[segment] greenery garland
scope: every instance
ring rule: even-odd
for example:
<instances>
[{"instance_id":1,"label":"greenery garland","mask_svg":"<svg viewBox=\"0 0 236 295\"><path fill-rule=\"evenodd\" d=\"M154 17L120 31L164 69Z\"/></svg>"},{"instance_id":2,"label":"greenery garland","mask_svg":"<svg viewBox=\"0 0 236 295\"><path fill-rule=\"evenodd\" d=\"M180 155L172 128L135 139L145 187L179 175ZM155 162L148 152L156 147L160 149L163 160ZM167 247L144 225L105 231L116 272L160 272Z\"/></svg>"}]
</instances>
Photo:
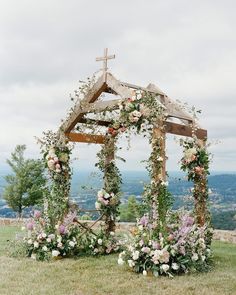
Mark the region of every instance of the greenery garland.
<instances>
[{"instance_id":1,"label":"greenery garland","mask_svg":"<svg viewBox=\"0 0 236 295\"><path fill-rule=\"evenodd\" d=\"M49 182L49 193L45 199L45 213L47 217L48 223L52 229L58 221L63 219L68 210L70 187L71 185L70 180L71 182L72 171L70 167L70 155L72 151L72 146L61 136L51 131L47 131L49 132L44 132L44 136L41 142L41 150L45 164L45 166L48 170Z\"/></svg>"},{"instance_id":2,"label":"greenery garland","mask_svg":"<svg viewBox=\"0 0 236 295\"><path fill-rule=\"evenodd\" d=\"M197 223L203 226L206 220L210 221L209 220L210 216L209 212L207 208L208 192L208 183L207 176L210 174L209 171L210 156L208 150L207 152L207 147L206 142L199 141L194 135L192 139L181 140L180 144L183 146L184 151L184 155L181 160L181 169L186 172L187 172L188 180L194 182L193 196L195 201L195 214Z\"/></svg>"}]
</instances>

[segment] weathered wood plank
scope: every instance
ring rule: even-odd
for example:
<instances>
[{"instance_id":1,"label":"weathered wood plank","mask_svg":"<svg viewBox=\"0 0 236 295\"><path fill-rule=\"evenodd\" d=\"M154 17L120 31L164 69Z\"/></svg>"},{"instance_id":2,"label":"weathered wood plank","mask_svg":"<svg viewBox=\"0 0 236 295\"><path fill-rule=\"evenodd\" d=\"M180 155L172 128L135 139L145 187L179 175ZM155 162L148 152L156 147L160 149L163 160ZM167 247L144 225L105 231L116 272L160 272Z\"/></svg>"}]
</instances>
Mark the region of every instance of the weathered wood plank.
<instances>
[{"instance_id":1,"label":"weathered wood plank","mask_svg":"<svg viewBox=\"0 0 236 295\"><path fill-rule=\"evenodd\" d=\"M87 118L81 118L79 122L79 123L92 124L100 126L103 126L108 127L111 123L111 122L100 120L91 119Z\"/></svg>"},{"instance_id":2,"label":"weathered wood plank","mask_svg":"<svg viewBox=\"0 0 236 295\"><path fill-rule=\"evenodd\" d=\"M183 136L192 137L192 128L189 126L179 124L171 122L166 121L165 124L165 131L172 134L179 135ZM203 140L205 140L207 137L207 130L203 129L197 129L196 134L197 138Z\"/></svg>"},{"instance_id":3,"label":"weathered wood plank","mask_svg":"<svg viewBox=\"0 0 236 295\"><path fill-rule=\"evenodd\" d=\"M159 89L159 87L154 84L150 84L146 87L150 90L148 91L152 91L160 95L161 97L161 102L166 106L168 115L170 117L172 117L180 119L184 123L192 122L193 120L192 116L191 116L180 107L176 102L165 94L164 93L163 91Z\"/></svg>"},{"instance_id":4,"label":"weathered wood plank","mask_svg":"<svg viewBox=\"0 0 236 295\"><path fill-rule=\"evenodd\" d=\"M78 142L91 143L100 144L104 144L106 139L105 136L101 135L95 135L79 133L65 133L66 137L72 142Z\"/></svg>"},{"instance_id":5,"label":"weathered wood plank","mask_svg":"<svg viewBox=\"0 0 236 295\"><path fill-rule=\"evenodd\" d=\"M86 104L87 103L93 103L101 94L107 87L106 83L104 83L103 78L103 77L104 76L100 77L87 94L81 104L76 105L68 120L64 122L60 128L60 131L67 133L69 133L74 127L78 121L83 115L83 114L81 111L82 105Z\"/></svg>"}]
</instances>

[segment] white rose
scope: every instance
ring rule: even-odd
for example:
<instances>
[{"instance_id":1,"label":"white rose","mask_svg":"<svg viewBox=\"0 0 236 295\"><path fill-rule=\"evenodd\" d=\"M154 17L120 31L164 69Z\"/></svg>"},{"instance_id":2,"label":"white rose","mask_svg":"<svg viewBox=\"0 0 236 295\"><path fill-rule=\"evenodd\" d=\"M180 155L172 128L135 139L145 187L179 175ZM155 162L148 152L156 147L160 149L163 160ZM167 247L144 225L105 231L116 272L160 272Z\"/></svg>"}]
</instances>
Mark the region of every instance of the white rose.
<instances>
[{"instance_id":1,"label":"white rose","mask_svg":"<svg viewBox=\"0 0 236 295\"><path fill-rule=\"evenodd\" d=\"M47 238L46 240L49 244L51 242L51 238Z\"/></svg>"},{"instance_id":2,"label":"white rose","mask_svg":"<svg viewBox=\"0 0 236 295\"><path fill-rule=\"evenodd\" d=\"M70 247L74 248L75 244L75 242L71 241L70 240L69 245Z\"/></svg>"},{"instance_id":3,"label":"white rose","mask_svg":"<svg viewBox=\"0 0 236 295\"><path fill-rule=\"evenodd\" d=\"M39 246L39 244L36 240L34 243L34 248L38 248Z\"/></svg>"},{"instance_id":4,"label":"white rose","mask_svg":"<svg viewBox=\"0 0 236 295\"><path fill-rule=\"evenodd\" d=\"M105 193L104 197L105 199L109 199L110 198L110 194L106 193Z\"/></svg>"},{"instance_id":5,"label":"white rose","mask_svg":"<svg viewBox=\"0 0 236 295\"><path fill-rule=\"evenodd\" d=\"M30 239L26 242L30 245L33 243L31 239Z\"/></svg>"},{"instance_id":6,"label":"white rose","mask_svg":"<svg viewBox=\"0 0 236 295\"><path fill-rule=\"evenodd\" d=\"M139 256L139 250L138 252L137 250L133 252L133 257L132 255L133 260L138 260Z\"/></svg>"},{"instance_id":7,"label":"white rose","mask_svg":"<svg viewBox=\"0 0 236 295\"><path fill-rule=\"evenodd\" d=\"M102 245L102 241L103 243L102 239L98 239L98 244L101 245Z\"/></svg>"},{"instance_id":8,"label":"white rose","mask_svg":"<svg viewBox=\"0 0 236 295\"><path fill-rule=\"evenodd\" d=\"M172 266L171 266L173 270L178 270L179 269L179 265L176 263L172 263Z\"/></svg>"},{"instance_id":9,"label":"white rose","mask_svg":"<svg viewBox=\"0 0 236 295\"><path fill-rule=\"evenodd\" d=\"M132 260L128 260L128 264L130 268L131 266L131 268L135 266L135 262Z\"/></svg>"},{"instance_id":10,"label":"white rose","mask_svg":"<svg viewBox=\"0 0 236 295\"><path fill-rule=\"evenodd\" d=\"M47 246L43 246L42 249L42 250L46 252L48 250Z\"/></svg>"},{"instance_id":11,"label":"white rose","mask_svg":"<svg viewBox=\"0 0 236 295\"><path fill-rule=\"evenodd\" d=\"M124 263L124 260L121 258L118 259L118 264L121 265L125 264Z\"/></svg>"},{"instance_id":12,"label":"white rose","mask_svg":"<svg viewBox=\"0 0 236 295\"><path fill-rule=\"evenodd\" d=\"M170 268L168 264L163 264L161 267L161 269L165 272L167 272L169 269Z\"/></svg>"},{"instance_id":13,"label":"white rose","mask_svg":"<svg viewBox=\"0 0 236 295\"><path fill-rule=\"evenodd\" d=\"M46 236L46 233L42 233L42 237L45 238L46 238L47 234Z\"/></svg>"},{"instance_id":14,"label":"white rose","mask_svg":"<svg viewBox=\"0 0 236 295\"><path fill-rule=\"evenodd\" d=\"M32 253L34 254L31 254L31 258L35 260L36 260L36 254Z\"/></svg>"},{"instance_id":15,"label":"white rose","mask_svg":"<svg viewBox=\"0 0 236 295\"><path fill-rule=\"evenodd\" d=\"M55 166L54 161L52 160L50 160L46 163L48 164L48 168L51 170L54 170Z\"/></svg>"},{"instance_id":16,"label":"white rose","mask_svg":"<svg viewBox=\"0 0 236 295\"><path fill-rule=\"evenodd\" d=\"M138 118L142 116L142 114L138 111L136 110L132 112L132 114L134 117L138 117Z\"/></svg>"},{"instance_id":17,"label":"white rose","mask_svg":"<svg viewBox=\"0 0 236 295\"><path fill-rule=\"evenodd\" d=\"M194 253L192 257L193 262L194 261L197 261L198 259L198 254L196 253Z\"/></svg>"},{"instance_id":18,"label":"white rose","mask_svg":"<svg viewBox=\"0 0 236 295\"><path fill-rule=\"evenodd\" d=\"M61 253L57 250L52 250L52 256L55 257L59 256L60 254Z\"/></svg>"},{"instance_id":19,"label":"white rose","mask_svg":"<svg viewBox=\"0 0 236 295\"><path fill-rule=\"evenodd\" d=\"M143 270L143 275L146 276L147 276L147 271L145 270Z\"/></svg>"}]
</instances>

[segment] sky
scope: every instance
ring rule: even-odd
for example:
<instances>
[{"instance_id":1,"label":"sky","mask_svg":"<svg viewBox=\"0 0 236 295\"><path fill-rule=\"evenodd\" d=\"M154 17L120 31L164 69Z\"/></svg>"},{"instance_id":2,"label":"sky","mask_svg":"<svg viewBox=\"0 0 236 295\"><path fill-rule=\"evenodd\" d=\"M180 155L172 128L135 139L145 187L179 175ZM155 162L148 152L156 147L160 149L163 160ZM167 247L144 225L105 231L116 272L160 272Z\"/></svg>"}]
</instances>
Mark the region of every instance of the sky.
<instances>
[{"instance_id":1,"label":"sky","mask_svg":"<svg viewBox=\"0 0 236 295\"><path fill-rule=\"evenodd\" d=\"M0 0L0 167L6 167L6 160L17 144L27 144L27 157L39 157L39 148L34 137L41 137L44 130L56 130L72 105L69 96L78 86L78 80L85 80L101 67L100 63L95 62L95 58L102 55L104 47L108 47L111 54L116 54L116 59L109 62L109 71L120 80L143 86L153 82L172 98L179 99L202 110L200 121L201 126L208 130L209 140L212 144L210 150L214 155L211 169L219 171L236 171L236 82L236 34L235 1L185 0L145 1L133 0L129 1L53 0L48 1L16 0ZM122 169L129 170L144 169L140 161L148 157L149 148L147 142L140 137L131 140L131 150L123 149L119 154L127 159L126 164L119 164ZM79 159L74 164L77 169L90 169L96 161L96 153L100 147L96 145L76 144L74 156ZM181 151L172 136L168 136L167 154L169 158L168 163L169 170L178 170ZM123 139L119 145L128 146Z\"/></svg>"}]
</instances>

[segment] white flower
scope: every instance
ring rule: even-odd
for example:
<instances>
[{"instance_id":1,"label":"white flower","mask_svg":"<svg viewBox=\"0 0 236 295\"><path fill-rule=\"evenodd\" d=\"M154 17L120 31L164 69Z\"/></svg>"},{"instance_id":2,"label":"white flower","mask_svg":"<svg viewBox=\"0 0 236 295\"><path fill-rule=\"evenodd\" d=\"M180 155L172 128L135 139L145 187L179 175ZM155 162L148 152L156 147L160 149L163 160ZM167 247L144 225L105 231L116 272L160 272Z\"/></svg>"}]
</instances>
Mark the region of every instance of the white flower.
<instances>
[{"instance_id":1,"label":"white flower","mask_svg":"<svg viewBox=\"0 0 236 295\"><path fill-rule=\"evenodd\" d=\"M124 260L121 258L118 259L118 264L121 265L125 264L124 263Z\"/></svg>"},{"instance_id":2,"label":"white flower","mask_svg":"<svg viewBox=\"0 0 236 295\"><path fill-rule=\"evenodd\" d=\"M143 275L146 276L147 276L147 271L145 270L143 270Z\"/></svg>"},{"instance_id":3,"label":"white flower","mask_svg":"<svg viewBox=\"0 0 236 295\"><path fill-rule=\"evenodd\" d=\"M109 199L110 198L110 194L106 193L105 193L104 197L105 199Z\"/></svg>"},{"instance_id":4,"label":"white flower","mask_svg":"<svg viewBox=\"0 0 236 295\"><path fill-rule=\"evenodd\" d=\"M38 248L39 246L39 244L36 240L34 243L34 248Z\"/></svg>"},{"instance_id":5,"label":"white flower","mask_svg":"<svg viewBox=\"0 0 236 295\"><path fill-rule=\"evenodd\" d=\"M163 161L163 157L159 156L158 158L157 156L157 161Z\"/></svg>"},{"instance_id":6,"label":"white flower","mask_svg":"<svg viewBox=\"0 0 236 295\"><path fill-rule=\"evenodd\" d=\"M132 256L133 260L138 260L139 256L139 251L135 250L137 251L134 251Z\"/></svg>"},{"instance_id":7,"label":"white flower","mask_svg":"<svg viewBox=\"0 0 236 295\"><path fill-rule=\"evenodd\" d=\"M59 256L60 254L61 253L57 250L52 250L52 256L55 257Z\"/></svg>"},{"instance_id":8,"label":"white flower","mask_svg":"<svg viewBox=\"0 0 236 295\"><path fill-rule=\"evenodd\" d=\"M32 253L34 254L31 254L31 258L35 260L36 260L36 254Z\"/></svg>"},{"instance_id":9,"label":"white flower","mask_svg":"<svg viewBox=\"0 0 236 295\"><path fill-rule=\"evenodd\" d=\"M202 261L205 261L206 257L207 256L202 255L201 257Z\"/></svg>"},{"instance_id":10,"label":"white flower","mask_svg":"<svg viewBox=\"0 0 236 295\"><path fill-rule=\"evenodd\" d=\"M47 162L48 166L48 167L50 170L54 170L55 166L54 161L52 159Z\"/></svg>"},{"instance_id":11,"label":"white flower","mask_svg":"<svg viewBox=\"0 0 236 295\"><path fill-rule=\"evenodd\" d=\"M74 248L75 244L75 242L71 241L70 240L69 245L70 247Z\"/></svg>"},{"instance_id":12,"label":"white flower","mask_svg":"<svg viewBox=\"0 0 236 295\"><path fill-rule=\"evenodd\" d=\"M104 194L104 192L105 191L102 190L98 191L97 196L99 198L103 198Z\"/></svg>"},{"instance_id":13,"label":"white flower","mask_svg":"<svg viewBox=\"0 0 236 295\"><path fill-rule=\"evenodd\" d=\"M103 243L102 239L98 239L98 241L97 241L99 245L102 245L102 241Z\"/></svg>"},{"instance_id":14,"label":"white flower","mask_svg":"<svg viewBox=\"0 0 236 295\"><path fill-rule=\"evenodd\" d=\"M128 260L128 264L130 268L131 266L131 268L135 266L135 262L132 260Z\"/></svg>"},{"instance_id":15,"label":"white flower","mask_svg":"<svg viewBox=\"0 0 236 295\"><path fill-rule=\"evenodd\" d=\"M49 244L51 242L51 238L47 238L46 240Z\"/></svg>"},{"instance_id":16,"label":"white flower","mask_svg":"<svg viewBox=\"0 0 236 295\"><path fill-rule=\"evenodd\" d=\"M21 229L23 231L26 229L25 226L22 226Z\"/></svg>"},{"instance_id":17,"label":"white flower","mask_svg":"<svg viewBox=\"0 0 236 295\"><path fill-rule=\"evenodd\" d=\"M199 254L195 253L193 254L191 259L194 261L197 261L198 259L198 255Z\"/></svg>"},{"instance_id":18,"label":"white flower","mask_svg":"<svg viewBox=\"0 0 236 295\"><path fill-rule=\"evenodd\" d=\"M63 245L60 241L57 245L58 248L63 248Z\"/></svg>"},{"instance_id":19,"label":"white flower","mask_svg":"<svg viewBox=\"0 0 236 295\"><path fill-rule=\"evenodd\" d=\"M58 236L57 241L57 243L60 243L62 241L62 237L60 236Z\"/></svg>"},{"instance_id":20,"label":"white flower","mask_svg":"<svg viewBox=\"0 0 236 295\"><path fill-rule=\"evenodd\" d=\"M179 269L179 265L176 263L172 263L171 268L174 270L178 270Z\"/></svg>"},{"instance_id":21,"label":"white flower","mask_svg":"<svg viewBox=\"0 0 236 295\"><path fill-rule=\"evenodd\" d=\"M95 204L95 208L98 210L102 209L101 208L101 203L96 201Z\"/></svg>"},{"instance_id":22,"label":"white flower","mask_svg":"<svg viewBox=\"0 0 236 295\"><path fill-rule=\"evenodd\" d=\"M194 156L197 152L196 148L189 148L191 149L187 149L184 154L186 155L184 156L186 160L191 161L193 155Z\"/></svg>"},{"instance_id":23,"label":"white flower","mask_svg":"<svg viewBox=\"0 0 236 295\"><path fill-rule=\"evenodd\" d=\"M46 233L42 233L42 238L46 238L47 234L46 236Z\"/></svg>"},{"instance_id":24,"label":"white flower","mask_svg":"<svg viewBox=\"0 0 236 295\"><path fill-rule=\"evenodd\" d=\"M48 249L46 245L42 247L42 250L46 252Z\"/></svg>"},{"instance_id":25,"label":"white flower","mask_svg":"<svg viewBox=\"0 0 236 295\"><path fill-rule=\"evenodd\" d=\"M32 240L33 239L30 239L26 242L30 245L33 243Z\"/></svg>"},{"instance_id":26,"label":"white flower","mask_svg":"<svg viewBox=\"0 0 236 295\"><path fill-rule=\"evenodd\" d=\"M161 264L161 269L165 272L167 272L169 269L170 268L168 264L163 264L162 266Z\"/></svg>"},{"instance_id":27,"label":"white flower","mask_svg":"<svg viewBox=\"0 0 236 295\"><path fill-rule=\"evenodd\" d=\"M138 117L138 118L142 116L141 112L140 112L136 110L132 112L132 114L134 117Z\"/></svg>"},{"instance_id":28,"label":"white flower","mask_svg":"<svg viewBox=\"0 0 236 295\"><path fill-rule=\"evenodd\" d=\"M115 234L112 230L110 233L111 236L114 236Z\"/></svg>"}]
</instances>

